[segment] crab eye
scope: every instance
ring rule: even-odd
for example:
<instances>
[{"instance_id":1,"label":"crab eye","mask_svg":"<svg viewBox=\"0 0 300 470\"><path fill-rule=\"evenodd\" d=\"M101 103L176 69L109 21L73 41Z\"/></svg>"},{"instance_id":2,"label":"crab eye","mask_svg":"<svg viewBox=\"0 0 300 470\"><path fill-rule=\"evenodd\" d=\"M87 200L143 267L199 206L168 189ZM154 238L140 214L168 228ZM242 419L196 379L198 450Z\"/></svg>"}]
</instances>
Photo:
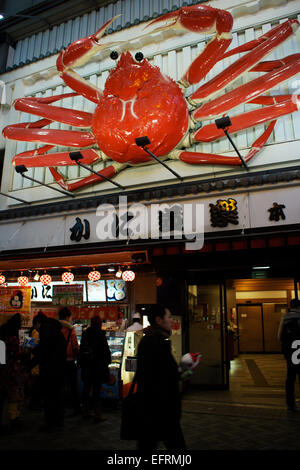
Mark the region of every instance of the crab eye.
<instances>
[{"instance_id":1,"label":"crab eye","mask_svg":"<svg viewBox=\"0 0 300 470\"><path fill-rule=\"evenodd\" d=\"M113 60L117 60L118 56L119 56L117 51L112 51L110 55L111 59Z\"/></svg>"},{"instance_id":2,"label":"crab eye","mask_svg":"<svg viewBox=\"0 0 300 470\"><path fill-rule=\"evenodd\" d=\"M135 55L135 59L139 62L143 61L144 57L143 53L141 52L137 52Z\"/></svg>"}]
</instances>

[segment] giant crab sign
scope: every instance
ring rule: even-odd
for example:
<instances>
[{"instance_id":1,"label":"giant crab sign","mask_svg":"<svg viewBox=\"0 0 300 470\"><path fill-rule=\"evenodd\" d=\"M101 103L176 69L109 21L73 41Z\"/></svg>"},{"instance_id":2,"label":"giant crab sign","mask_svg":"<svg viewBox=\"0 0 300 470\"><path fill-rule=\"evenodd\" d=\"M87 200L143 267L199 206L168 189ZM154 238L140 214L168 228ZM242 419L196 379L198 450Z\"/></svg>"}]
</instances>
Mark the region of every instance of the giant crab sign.
<instances>
[{"instance_id":1,"label":"giant crab sign","mask_svg":"<svg viewBox=\"0 0 300 470\"><path fill-rule=\"evenodd\" d=\"M266 122L266 127L262 134L252 145L244 160L249 161L264 146L279 117L296 111L299 101L290 95L271 96L267 94L272 88L300 72L300 54L294 54L279 60L261 61L278 46L294 34L299 25L297 20L289 20L275 27L260 37L225 53L232 40L231 32L233 20L229 12L205 5L185 6L154 20L149 25L155 25L155 31L167 28L174 28L196 33L216 33L202 52L192 63L178 83L162 74L158 67L151 65L140 52L133 57L128 51L122 52L116 66L109 74L103 92L82 77L73 69L86 63L90 57L102 49L112 47L114 43L100 43L106 29L116 17L104 24L95 34L74 42L58 55L57 68L62 79L75 92L46 98L28 97L17 99L14 104L15 109L42 117L37 122L9 125L3 131L4 136L10 139L46 144L39 148L16 155L13 160L14 165L23 164L27 167L48 167L55 180L62 188L72 191L104 180L101 175L109 179L128 165L138 165L153 162L150 156L135 144L135 138L147 135L150 141L149 150L162 160L175 159L191 164L241 165L240 157L217 155L187 150L197 142L210 142L225 136L214 124L203 125L197 131L194 124L223 116L242 103L252 103L264 106L231 118L231 132L236 132ZM107 167L92 175L70 183L59 172L57 167L76 164L70 157L70 151L49 153L56 145L72 147L81 153L83 164L92 164L100 160L113 160ZM239 59L186 98L183 90L201 81L218 61L237 53L243 53ZM97 104L94 113L53 106L54 102L63 98L80 95ZM225 93L225 88L247 71L265 72L258 77ZM77 127L80 131L73 130L43 129L54 121ZM117 60L118 54L114 51L110 56Z\"/></svg>"}]
</instances>

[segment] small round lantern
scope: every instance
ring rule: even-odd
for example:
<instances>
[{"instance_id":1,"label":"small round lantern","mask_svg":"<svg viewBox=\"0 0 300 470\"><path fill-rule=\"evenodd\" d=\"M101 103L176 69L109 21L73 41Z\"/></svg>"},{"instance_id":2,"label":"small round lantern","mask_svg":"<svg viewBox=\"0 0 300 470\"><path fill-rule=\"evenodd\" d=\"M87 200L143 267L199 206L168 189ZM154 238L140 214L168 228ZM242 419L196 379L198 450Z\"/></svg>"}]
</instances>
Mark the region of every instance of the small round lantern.
<instances>
[{"instance_id":1,"label":"small round lantern","mask_svg":"<svg viewBox=\"0 0 300 470\"><path fill-rule=\"evenodd\" d=\"M130 270L127 270L122 273L122 278L124 281L128 281L130 282L134 280L135 278L135 274L134 272Z\"/></svg>"},{"instance_id":2,"label":"small round lantern","mask_svg":"<svg viewBox=\"0 0 300 470\"><path fill-rule=\"evenodd\" d=\"M44 285L48 285L50 284L52 280L51 276L47 274L43 274L42 276L41 274L39 281L40 279L40 282Z\"/></svg>"},{"instance_id":3,"label":"small round lantern","mask_svg":"<svg viewBox=\"0 0 300 470\"><path fill-rule=\"evenodd\" d=\"M22 276L18 277L17 281L19 285L23 287L27 285L29 281L28 277L27 276L23 276L21 272L21 275Z\"/></svg>"},{"instance_id":4,"label":"small round lantern","mask_svg":"<svg viewBox=\"0 0 300 470\"><path fill-rule=\"evenodd\" d=\"M0 274L0 285L6 284L5 283L5 281L6 279L4 275Z\"/></svg>"},{"instance_id":5,"label":"small round lantern","mask_svg":"<svg viewBox=\"0 0 300 470\"><path fill-rule=\"evenodd\" d=\"M74 279L74 275L69 271L62 273L62 281L65 283L71 283Z\"/></svg>"},{"instance_id":6,"label":"small round lantern","mask_svg":"<svg viewBox=\"0 0 300 470\"><path fill-rule=\"evenodd\" d=\"M98 281L101 277L101 275L99 271L94 270L90 272L89 271L88 278L89 280L94 282Z\"/></svg>"}]
</instances>

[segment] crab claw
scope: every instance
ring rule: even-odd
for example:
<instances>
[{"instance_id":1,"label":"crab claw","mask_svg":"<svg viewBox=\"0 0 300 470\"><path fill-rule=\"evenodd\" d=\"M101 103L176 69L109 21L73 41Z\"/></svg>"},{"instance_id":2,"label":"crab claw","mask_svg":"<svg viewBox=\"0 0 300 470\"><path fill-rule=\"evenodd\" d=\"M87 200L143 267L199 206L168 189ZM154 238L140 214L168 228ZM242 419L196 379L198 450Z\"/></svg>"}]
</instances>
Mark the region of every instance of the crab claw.
<instances>
[{"instance_id":1,"label":"crab claw","mask_svg":"<svg viewBox=\"0 0 300 470\"><path fill-rule=\"evenodd\" d=\"M119 44L119 42L107 42L102 44L101 45L99 41L104 34L107 28L114 20L121 15L117 15L106 22L96 33L92 35L78 40L72 43L68 46L66 50L62 50L59 55L56 63L58 71L63 72L67 69L73 67L77 67L82 65L87 62L88 59L99 51L99 50Z\"/></svg>"},{"instance_id":2,"label":"crab claw","mask_svg":"<svg viewBox=\"0 0 300 470\"><path fill-rule=\"evenodd\" d=\"M193 5L191 6L183 7L178 10L166 14L150 22L146 27L148 27L154 24L162 22L167 22L153 31L157 32L169 28L198 33L209 33L217 31L218 34L227 33L231 32L233 21L231 14L227 11L218 9L205 5Z\"/></svg>"}]
</instances>

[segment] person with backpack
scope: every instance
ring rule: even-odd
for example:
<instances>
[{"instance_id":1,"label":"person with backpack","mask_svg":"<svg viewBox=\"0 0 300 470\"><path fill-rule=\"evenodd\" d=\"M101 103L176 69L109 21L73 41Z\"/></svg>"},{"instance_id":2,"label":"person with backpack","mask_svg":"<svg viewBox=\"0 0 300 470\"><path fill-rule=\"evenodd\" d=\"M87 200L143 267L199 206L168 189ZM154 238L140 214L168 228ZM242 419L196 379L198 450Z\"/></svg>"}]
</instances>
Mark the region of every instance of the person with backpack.
<instances>
[{"instance_id":1,"label":"person with backpack","mask_svg":"<svg viewBox=\"0 0 300 470\"><path fill-rule=\"evenodd\" d=\"M105 334L102 330L102 323L100 317L96 315L91 320L91 326L84 331L81 339L80 348L80 353L79 357L81 369L81 379L83 383L82 401L83 401L83 417L94 416L95 422L100 422L105 420L102 414L100 395L101 384L109 382L109 369L108 367L111 362L111 355Z\"/></svg>"},{"instance_id":2,"label":"person with backpack","mask_svg":"<svg viewBox=\"0 0 300 470\"><path fill-rule=\"evenodd\" d=\"M77 366L76 361L78 358L79 351L79 347L76 332L71 322L72 318L71 311L66 307L62 307L59 312L59 321L62 327L62 332L64 336L66 343L66 351L67 359L66 357L65 380L65 385L66 389L70 392L70 398L72 406L73 406L74 414L79 414L80 410L80 403L78 389L77 370Z\"/></svg>"},{"instance_id":3,"label":"person with backpack","mask_svg":"<svg viewBox=\"0 0 300 470\"><path fill-rule=\"evenodd\" d=\"M292 299L290 303L290 309L288 313L284 315L279 326L278 334L278 338L281 342L282 346L282 352L285 357L287 365L287 374L285 386L286 396L286 402L288 411L297 411L295 399L295 383L297 375L298 375L300 381L300 350L298 355L297 351L300 347L300 300L296 299Z\"/></svg>"}]
</instances>

